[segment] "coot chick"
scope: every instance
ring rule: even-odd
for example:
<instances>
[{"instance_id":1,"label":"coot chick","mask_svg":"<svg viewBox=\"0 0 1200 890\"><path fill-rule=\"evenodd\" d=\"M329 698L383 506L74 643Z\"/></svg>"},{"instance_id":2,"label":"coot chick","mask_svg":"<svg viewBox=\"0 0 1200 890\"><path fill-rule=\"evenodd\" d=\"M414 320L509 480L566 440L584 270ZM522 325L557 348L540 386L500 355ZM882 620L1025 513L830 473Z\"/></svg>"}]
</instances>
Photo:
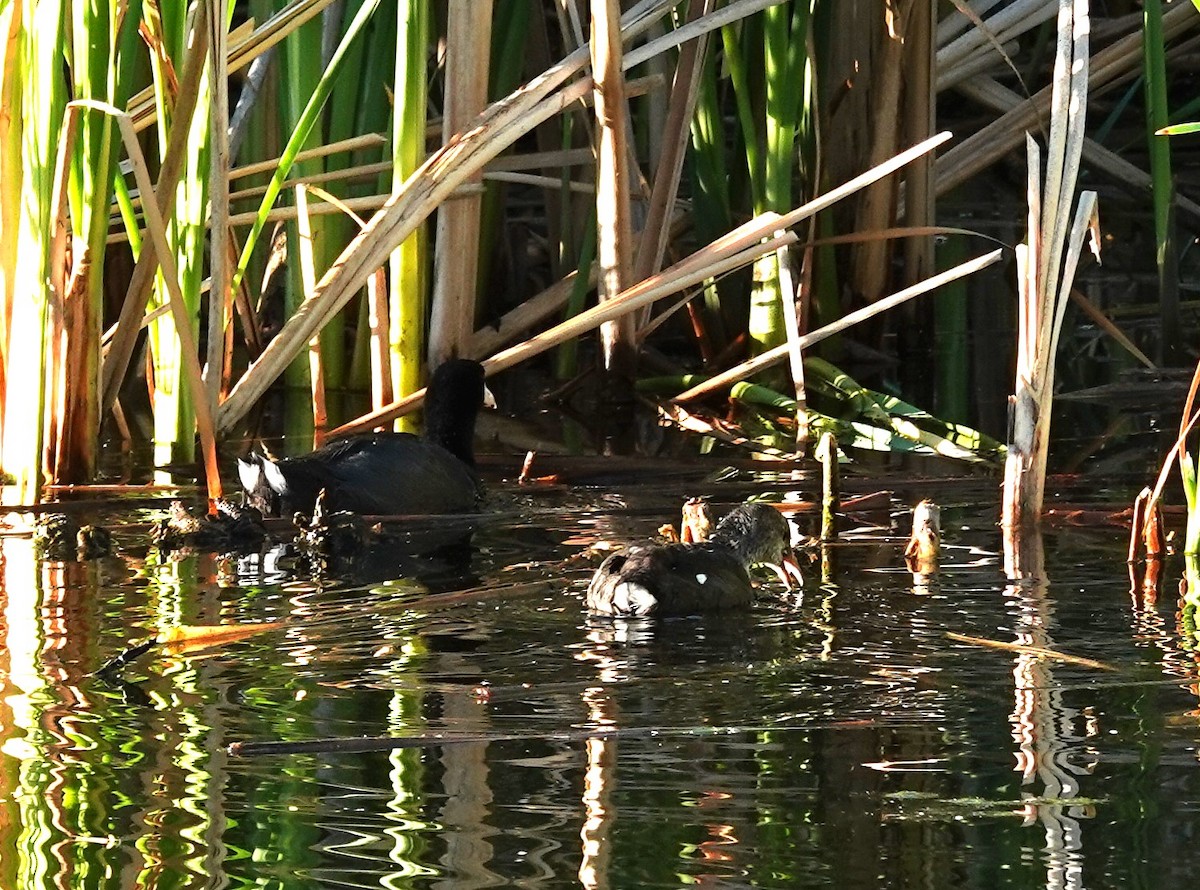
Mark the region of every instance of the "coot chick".
<instances>
[{"instance_id":1,"label":"coot chick","mask_svg":"<svg viewBox=\"0 0 1200 890\"><path fill-rule=\"evenodd\" d=\"M425 514L471 512L479 506L483 492L474 468L474 429L478 411L490 398L479 362L452 358L441 365L434 374L426 395L424 435L418 436L406 433L371 433L340 438L309 454L276 460L257 454L239 462L239 475L249 503L269 515L312 514L317 496L324 489L327 510L380 515Z\"/></svg>"},{"instance_id":2,"label":"coot chick","mask_svg":"<svg viewBox=\"0 0 1200 890\"><path fill-rule=\"evenodd\" d=\"M635 545L606 558L592 578L587 593L587 608L594 613L617 616L675 616L750 608L755 598L748 570L759 563L771 566L791 587L789 575L799 580L799 571L791 551L789 524L776 509L765 503L745 503L732 511L722 519L706 542L695 544L680 543Z\"/></svg>"}]
</instances>

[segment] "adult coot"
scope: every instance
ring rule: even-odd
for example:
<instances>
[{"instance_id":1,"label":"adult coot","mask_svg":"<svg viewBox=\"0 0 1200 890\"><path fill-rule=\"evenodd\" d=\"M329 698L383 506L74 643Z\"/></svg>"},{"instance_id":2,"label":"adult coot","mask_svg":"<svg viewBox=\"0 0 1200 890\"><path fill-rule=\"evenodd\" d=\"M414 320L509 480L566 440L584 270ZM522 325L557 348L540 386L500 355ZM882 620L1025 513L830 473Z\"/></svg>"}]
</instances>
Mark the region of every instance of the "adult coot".
<instances>
[{"instance_id":1,"label":"adult coot","mask_svg":"<svg viewBox=\"0 0 1200 890\"><path fill-rule=\"evenodd\" d=\"M608 556L594 574L587 592L587 607L594 613L617 616L674 616L749 608L755 600L748 569L755 564L769 564L791 587L791 577L801 577L790 547L790 527L776 508L764 503L746 503L733 510L722 519L706 542L695 544L680 543L636 545Z\"/></svg>"},{"instance_id":2,"label":"adult coot","mask_svg":"<svg viewBox=\"0 0 1200 890\"><path fill-rule=\"evenodd\" d=\"M453 359L442 364L434 374L426 392L424 433L421 437L405 433L373 433L340 438L307 455L276 460L256 454L239 462L239 475L249 502L268 515L290 515L295 512L312 513L317 495L325 489L327 509L383 515L450 513L475 511L481 500L482 490L474 469L474 430L477 413L490 397L485 385L483 367L476 361Z\"/></svg>"}]
</instances>

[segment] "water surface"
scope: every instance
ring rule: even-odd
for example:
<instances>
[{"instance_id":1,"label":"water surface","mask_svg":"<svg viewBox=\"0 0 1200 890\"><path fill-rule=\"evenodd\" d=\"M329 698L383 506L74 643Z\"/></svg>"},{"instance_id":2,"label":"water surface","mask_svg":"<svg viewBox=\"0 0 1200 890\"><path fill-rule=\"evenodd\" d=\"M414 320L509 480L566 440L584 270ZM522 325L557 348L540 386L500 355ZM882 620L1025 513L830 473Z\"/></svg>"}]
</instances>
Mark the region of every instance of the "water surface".
<instances>
[{"instance_id":1,"label":"water surface","mask_svg":"<svg viewBox=\"0 0 1200 890\"><path fill-rule=\"evenodd\" d=\"M1004 577L992 481L948 486L939 492L948 542L938 575L914 581L899 557L911 493L898 493L891 510L860 517L825 581L815 560L802 595L788 597L766 576L761 603L751 615L655 622L588 619L580 608L597 541L648 535L677 514L684 485L638 483L506 492L496 512L477 523L466 557L389 552L368 581L295 578L274 552L239 558L147 552L139 526L118 527L119 556L87 564L38 562L27 538L4 538L2 686L0 704L0 886L9 887L613 887L1190 887L1200 793L1195 621L1173 593L1180 569L1171 563L1157 602L1131 595L1120 528L1053 526L1044 532L1044 579L1011 583ZM105 659L163 626L267 621L284 626L200 655L148 655L108 681L90 675ZM742 476L706 486L719 512L754 488L778 499L812 497L810 482ZM947 639L946 631L1008 643L1025 643L1104 661L1113 671ZM230 743L330 740L330 750L233 756ZM332 740L366 737L424 738L416 748L340 751ZM117 525L149 517L123 509L106 518Z\"/></svg>"}]
</instances>

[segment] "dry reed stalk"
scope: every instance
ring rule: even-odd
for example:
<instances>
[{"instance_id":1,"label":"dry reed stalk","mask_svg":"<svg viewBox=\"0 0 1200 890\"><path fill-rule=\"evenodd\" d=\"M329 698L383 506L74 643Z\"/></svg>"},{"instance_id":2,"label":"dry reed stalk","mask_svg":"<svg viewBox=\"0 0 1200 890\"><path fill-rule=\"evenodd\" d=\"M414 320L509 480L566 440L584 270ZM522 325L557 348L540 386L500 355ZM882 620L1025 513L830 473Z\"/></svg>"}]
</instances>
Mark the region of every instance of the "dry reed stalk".
<instances>
[{"instance_id":1,"label":"dry reed stalk","mask_svg":"<svg viewBox=\"0 0 1200 890\"><path fill-rule=\"evenodd\" d=\"M294 164L299 164L304 161L327 157L331 155L375 148L381 148L387 144L387 139L383 134L370 133L312 148L297 153ZM237 167L230 170L229 177L230 181L254 175L273 172L279 165L281 158L277 157Z\"/></svg>"},{"instance_id":2,"label":"dry reed stalk","mask_svg":"<svg viewBox=\"0 0 1200 890\"><path fill-rule=\"evenodd\" d=\"M1052 84L941 155L937 162L937 190L940 195L959 185L1005 156L1020 144L1026 131L1037 129L1050 108L1053 88ZM1142 34L1138 31L1119 40L1097 53L1090 61L1090 87L1095 91L1132 71L1142 63ZM1187 5L1179 4L1163 14L1163 32L1165 40L1171 40L1195 24L1195 9Z\"/></svg>"},{"instance_id":3,"label":"dry reed stalk","mask_svg":"<svg viewBox=\"0 0 1200 890\"><path fill-rule=\"evenodd\" d=\"M1057 0L1016 0L985 20L977 16L969 29L958 38L944 43L939 40L941 48L937 51L938 87L943 89L962 79L963 72L975 67L980 59L985 59L990 68L1003 60L996 48L1037 27L1055 16L1057 8Z\"/></svg>"},{"instance_id":4,"label":"dry reed stalk","mask_svg":"<svg viewBox=\"0 0 1200 890\"><path fill-rule=\"evenodd\" d=\"M917 2L910 13L905 38L904 110L903 114L905 138L910 141L928 138L936 132L935 48L933 38L936 25L936 4L928 2ZM913 162L906 174L905 189L905 221L907 225L919 227L933 224L935 220L935 196L933 180L933 158L926 156ZM935 271L934 240L913 238L904 243L905 281L909 283L920 280Z\"/></svg>"},{"instance_id":5,"label":"dry reed stalk","mask_svg":"<svg viewBox=\"0 0 1200 890\"><path fill-rule=\"evenodd\" d=\"M690 131L708 39L706 34L681 46L671 91L661 150L655 169L653 186L633 265L633 280L643 280L661 269L670 236L671 223ZM688 12L689 22L711 13L716 0L703 0L690 4Z\"/></svg>"},{"instance_id":6,"label":"dry reed stalk","mask_svg":"<svg viewBox=\"0 0 1200 890\"><path fill-rule=\"evenodd\" d=\"M392 194L379 194L370 196L343 199L344 206L356 211L375 211L387 205ZM297 219L297 212L294 206L277 207L266 216L268 222L278 222L291 221ZM257 212L247 212L230 214L226 222L229 227L243 227L253 224L257 216ZM309 212L311 216L329 215L340 212L338 208L325 202L310 205ZM107 243L121 243L128 240L128 235L124 233L108 235Z\"/></svg>"},{"instance_id":7,"label":"dry reed stalk","mask_svg":"<svg viewBox=\"0 0 1200 890\"><path fill-rule=\"evenodd\" d=\"M53 221L49 263L50 285L46 308L44 349L46 353L45 395L42 422L42 464L57 482L61 473L68 482L83 481L88 477L67 478L72 469L70 459L64 459L64 437L86 420L87 406L78 404L69 394L95 396L90 385L67 387L70 373L78 375L85 369L71 367L75 354L84 352L87 346L71 339L72 335L82 338L89 325L86 311L81 311L87 294L79 292L87 280L76 273L86 270L89 263L84 242L79 239L75 247L84 252L71 258L68 248L70 227L67 194L70 159L78 133L78 123L83 110L80 106L68 104L60 129L52 183L53 193L50 216ZM77 430L95 445L98 430ZM95 378L91 376L74 376L74 380L87 382ZM73 260L73 267L68 274L68 263Z\"/></svg>"},{"instance_id":8,"label":"dry reed stalk","mask_svg":"<svg viewBox=\"0 0 1200 890\"><path fill-rule=\"evenodd\" d=\"M1002 0L973 0L968 4L960 1L953 4L955 8L947 13L937 25L936 40L938 46L943 47L948 45L957 37L970 29L978 27L979 19Z\"/></svg>"},{"instance_id":9,"label":"dry reed stalk","mask_svg":"<svg viewBox=\"0 0 1200 890\"><path fill-rule=\"evenodd\" d=\"M239 287L232 293L233 303L239 318L243 335L243 340L252 359L261 353L263 343L262 331L257 312L253 306L247 282L243 281ZM231 263L230 268L234 268L242 248L231 229L227 243L227 262ZM232 364L232 350L227 355L226 371L223 375L222 390L222 399L227 395L231 384ZM228 329L232 338L232 324Z\"/></svg>"},{"instance_id":10,"label":"dry reed stalk","mask_svg":"<svg viewBox=\"0 0 1200 890\"><path fill-rule=\"evenodd\" d=\"M1119 345L1127 351L1140 363L1148 369L1155 370L1157 366L1110 318L1085 295L1076 288L1072 288L1070 294L1071 298L1080 309L1100 328L1111 337Z\"/></svg>"},{"instance_id":11,"label":"dry reed stalk","mask_svg":"<svg viewBox=\"0 0 1200 890\"><path fill-rule=\"evenodd\" d=\"M1152 191L1153 183L1149 173L1090 138L1085 138L1082 151L1083 160L1091 167L1108 173L1114 184L1148 197ZM1025 100L1012 90L989 77L974 77L958 85L958 91L981 104L1003 113L1019 106ZM1195 222L1200 222L1200 204L1177 192L1175 199L1178 209L1189 216Z\"/></svg>"},{"instance_id":12,"label":"dry reed stalk","mask_svg":"<svg viewBox=\"0 0 1200 890\"><path fill-rule=\"evenodd\" d=\"M367 281L367 303L370 346L371 402L373 409L377 410L394 399L389 350L389 323L387 277L384 269L380 267Z\"/></svg>"},{"instance_id":13,"label":"dry reed stalk","mask_svg":"<svg viewBox=\"0 0 1200 890\"><path fill-rule=\"evenodd\" d=\"M578 272L571 272L561 280L503 315L496 324L483 327L475 332L465 353L467 357L481 358L491 354L504 345L519 337L535 325L562 309L566 304L575 285ZM598 267L594 262L589 270L588 288L593 287L598 279Z\"/></svg>"},{"instance_id":14,"label":"dry reed stalk","mask_svg":"<svg viewBox=\"0 0 1200 890\"><path fill-rule=\"evenodd\" d=\"M432 297L428 344L428 360L431 368L464 351L473 332L478 281L482 199L482 171L478 171L463 183L480 185L480 191L440 205L437 215ZM448 0L443 124L443 141L448 144L473 121L487 105L488 71L490 56L492 0Z\"/></svg>"},{"instance_id":15,"label":"dry reed stalk","mask_svg":"<svg viewBox=\"0 0 1200 890\"><path fill-rule=\"evenodd\" d=\"M370 343L370 355L372 405L376 410L394 399L390 366L389 341L389 313L386 270L381 267L367 281L367 312ZM366 221L346 205L344 201L318 187L309 187L308 191L340 209L356 223L360 230L366 226Z\"/></svg>"},{"instance_id":16,"label":"dry reed stalk","mask_svg":"<svg viewBox=\"0 0 1200 890\"><path fill-rule=\"evenodd\" d=\"M596 231L599 272L598 297L601 303L611 300L627 288L632 278L632 233L628 134L629 130L628 106L624 91L619 0L591 0L591 52L597 143ZM600 325L600 334L604 367L613 380L623 380L626 386L631 385L635 364L635 333L633 315L625 315Z\"/></svg>"},{"instance_id":17,"label":"dry reed stalk","mask_svg":"<svg viewBox=\"0 0 1200 890\"><path fill-rule=\"evenodd\" d=\"M293 188L301 184L307 185L326 184L333 182L352 182L357 180L374 178L391 170L391 164L385 161L381 161L310 174L300 175L286 179L281 185L281 190ZM262 197L267 192L267 186L258 186L229 193L230 202Z\"/></svg>"},{"instance_id":18,"label":"dry reed stalk","mask_svg":"<svg viewBox=\"0 0 1200 890\"><path fill-rule=\"evenodd\" d=\"M1022 533L1039 524L1043 502L1056 353L1065 311L1085 236L1096 231L1096 193L1083 192L1072 223L1067 223L1081 155L1088 86L1089 26L1087 0L1060 0L1047 168L1044 186L1041 177L1040 150L1031 136L1027 136L1029 217L1026 243L1018 246L1019 329L1015 389L1011 404L1011 424L1005 470L1002 523L1005 529L1005 547L1011 564L1020 553Z\"/></svg>"},{"instance_id":19,"label":"dry reed stalk","mask_svg":"<svg viewBox=\"0 0 1200 890\"><path fill-rule=\"evenodd\" d=\"M561 177L554 177L532 174L509 172L491 172L483 174L483 180L529 185L552 190L563 190L573 193L595 196L597 190L596 186L589 182L566 181Z\"/></svg>"},{"instance_id":20,"label":"dry reed stalk","mask_svg":"<svg viewBox=\"0 0 1200 890\"><path fill-rule=\"evenodd\" d=\"M209 44L211 101L209 122L210 162L208 188L210 212L210 283L209 290L205 381L210 410L214 415L219 402L226 363L226 325L230 315L230 266L228 254L229 235L226 224L229 216L228 67L226 0L204 0L210 6L208 17L210 32Z\"/></svg>"},{"instance_id":21,"label":"dry reed stalk","mask_svg":"<svg viewBox=\"0 0 1200 890\"><path fill-rule=\"evenodd\" d=\"M217 459L213 416L207 401L197 348L188 313L179 285L178 270L168 242L164 220L160 213L158 199L145 203L145 228L149 244L153 244L169 295L172 315L180 341L184 374L195 404L196 423L203 455L210 504L223 495ZM139 189L145 194L154 195L153 184L130 116L109 104L92 100L78 100L79 105L109 114L116 119Z\"/></svg>"},{"instance_id":22,"label":"dry reed stalk","mask_svg":"<svg viewBox=\"0 0 1200 890\"><path fill-rule=\"evenodd\" d=\"M960 265L875 302L819 329L799 337L799 348L807 348L862 321L943 285L980 270L998 261L1003 251L995 251ZM689 401L719 391L754 374L783 362L788 358L790 344L782 344L757 357L744 362L676 396L674 401Z\"/></svg>"},{"instance_id":23,"label":"dry reed stalk","mask_svg":"<svg viewBox=\"0 0 1200 890\"><path fill-rule=\"evenodd\" d=\"M890 10L893 30L879 28L877 38L879 45L873 48L867 87L867 103L863 109L867 117L862 123L862 131L869 142L866 160L867 166L875 166L894 155L901 142L901 98L907 25L914 0L904 0ZM868 241L856 248L850 262L852 291L868 300L885 290L890 278L891 259L888 243L880 241ZM864 188L856 209L855 230L868 231L883 228L892 223L898 186L895 180L883 179Z\"/></svg>"},{"instance_id":24,"label":"dry reed stalk","mask_svg":"<svg viewBox=\"0 0 1200 890\"><path fill-rule=\"evenodd\" d=\"M507 155L497 158L485 166L485 171L522 171L573 166L591 165L594 160L594 153L591 148L583 149L567 149L552 151L541 151ZM632 81L626 86L632 86Z\"/></svg>"},{"instance_id":25,"label":"dry reed stalk","mask_svg":"<svg viewBox=\"0 0 1200 890\"><path fill-rule=\"evenodd\" d=\"M806 447L808 432L801 337L798 320L798 305L800 290L795 274L793 262L793 249L781 248L777 253L777 263L783 318L786 336L787 355L795 392L796 452L802 454Z\"/></svg>"},{"instance_id":26,"label":"dry reed stalk","mask_svg":"<svg viewBox=\"0 0 1200 890\"><path fill-rule=\"evenodd\" d=\"M605 303L591 308L519 344L494 355L483 362L486 372L490 375L504 370L595 328L604 322L639 309L710 278L721 275L752 262L759 257L795 240L795 235L785 232L774 238L755 242L741 251L730 254L707 249L708 262L691 257L686 271L678 264L649 279L643 281ZM371 429L418 408L424 398L424 390L420 390L378 411L356 419L332 431L338 435Z\"/></svg>"},{"instance_id":27,"label":"dry reed stalk","mask_svg":"<svg viewBox=\"0 0 1200 890\"><path fill-rule=\"evenodd\" d=\"M101 373L101 416L112 408L127 370L150 296L158 266L157 245L152 241L145 241L135 266ZM181 122L191 121L197 103L208 50L207 4L196 5L191 30L190 51L185 61L172 119ZM171 129L159 174L157 190L144 193L156 195L158 218L170 217L173 212L178 183L185 163L189 128L182 124Z\"/></svg>"}]
</instances>

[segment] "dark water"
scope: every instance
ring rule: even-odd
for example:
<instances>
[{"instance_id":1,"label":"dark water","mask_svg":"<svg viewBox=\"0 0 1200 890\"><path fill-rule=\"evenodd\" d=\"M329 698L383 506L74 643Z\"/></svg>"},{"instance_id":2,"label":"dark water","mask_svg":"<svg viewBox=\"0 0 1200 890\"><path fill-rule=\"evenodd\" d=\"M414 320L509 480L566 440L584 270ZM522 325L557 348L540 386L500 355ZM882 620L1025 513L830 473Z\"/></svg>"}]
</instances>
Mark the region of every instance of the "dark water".
<instances>
[{"instance_id":1,"label":"dark water","mask_svg":"<svg viewBox=\"0 0 1200 890\"><path fill-rule=\"evenodd\" d=\"M1200 802L1195 624L1173 595L1179 570L1172 565L1157 604L1130 597L1121 529L1052 527L1044 535L1045 583L1005 581L991 482L939 491L948 545L936 578L916 584L899 557L905 503L866 517L882 524L837 549L829 583L812 564L802 597L785 598L772 582L751 616L653 622L589 621L580 610L594 541L649 533L678 514L675 488L645 478L640 485L505 494L498 513L478 523L466 564L438 556L415 561L393 546L394 577L365 585L316 585L273 558L166 557L146 551L138 528L117 529L121 556L87 564L37 563L27 539L4 538L2 689L0 703L0 886L5 887L615 887L1191 887ZM107 658L162 626L268 621L285 625L204 654L147 656L124 669L122 683L88 676ZM440 734L454 739L395 750L230 754L230 743ZM950 640L947 631L1009 643L1035 644L1110 664L1114 671ZM751 487L746 477L709 486L719 511ZM811 484L754 483L778 497Z\"/></svg>"}]
</instances>

